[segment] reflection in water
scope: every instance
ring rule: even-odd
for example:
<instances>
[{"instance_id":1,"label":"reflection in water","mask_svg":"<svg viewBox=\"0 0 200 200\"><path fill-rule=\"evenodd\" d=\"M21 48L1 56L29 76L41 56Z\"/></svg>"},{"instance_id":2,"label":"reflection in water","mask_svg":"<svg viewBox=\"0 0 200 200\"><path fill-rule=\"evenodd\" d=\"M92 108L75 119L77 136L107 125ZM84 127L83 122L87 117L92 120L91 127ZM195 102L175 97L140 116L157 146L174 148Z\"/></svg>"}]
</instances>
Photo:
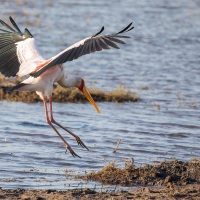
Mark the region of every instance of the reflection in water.
<instances>
[{"instance_id":1,"label":"reflection in water","mask_svg":"<svg viewBox=\"0 0 200 200\"><path fill-rule=\"evenodd\" d=\"M54 103L55 118L62 124L79 135L84 142L90 149L90 151L81 148L68 134L60 129L61 133L71 145L75 152L80 155L82 159L74 159L69 153L65 154L65 148L62 142L46 123L42 103L32 104L5 102L0 103L1 110L0 133L0 183L5 188L15 188L19 187L30 188L48 188L59 189L79 187L94 187L94 183L86 183L81 180L74 180L70 173L84 173L93 169L97 170L112 161L116 161L123 166L123 158L134 158L136 165L168 159L173 157L184 160L200 156L200 148L199 101L200 97L199 90L200 86L199 71L200 34L199 5L194 1L190 2L181 0L175 2L141 1L114 1L94 3L94 1L71 2L59 1L55 3L48 1L34 2L23 4L23 8L19 5L12 4L7 1L1 4L3 20L7 20L8 16L12 14L20 25L28 27L38 41L38 47L45 53L44 58L51 57L71 44L96 32L103 24L108 32L122 28L121 25L133 21L135 28L132 33L132 37L120 51L112 50L83 57L75 61L67 63L69 66L70 74L83 76L88 81L87 85L92 87L110 90L122 83L135 90L141 97L141 101L136 103L97 103L101 111L101 115L98 115L90 104ZM119 138L121 141L117 153L112 153Z\"/></svg>"}]
</instances>

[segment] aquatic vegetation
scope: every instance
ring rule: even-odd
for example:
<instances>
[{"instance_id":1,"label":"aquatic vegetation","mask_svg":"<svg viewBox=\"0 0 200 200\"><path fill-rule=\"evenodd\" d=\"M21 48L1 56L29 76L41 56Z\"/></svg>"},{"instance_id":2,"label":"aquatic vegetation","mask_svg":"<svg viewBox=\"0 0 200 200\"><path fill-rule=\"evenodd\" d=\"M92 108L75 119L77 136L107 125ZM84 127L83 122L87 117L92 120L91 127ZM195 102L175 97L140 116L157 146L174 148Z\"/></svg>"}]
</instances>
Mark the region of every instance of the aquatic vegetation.
<instances>
[{"instance_id":1,"label":"aquatic vegetation","mask_svg":"<svg viewBox=\"0 0 200 200\"><path fill-rule=\"evenodd\" d=\"M89 90L94 100L99 102L103 101L112 102L123 102L130 101L132 102L140 100L136 93L131 91L130 89L126 89L126 87L122 86L124 87L117 87L112 91L103 91L98 89L90 88ZM53 94L53 101L58 102L87 102L87 99L75 88L63 88L59 86L55 85L54 91ZM20 101L30 103L41 101L37 94L34 92L18 92L18 91L10 93L3 93L3 90L0 90L0 92L1 100L16 101ZM1 77L0 78L0 86L11 86L20 83L21 79L9 79Z\"/></svg>"}]
</instances>

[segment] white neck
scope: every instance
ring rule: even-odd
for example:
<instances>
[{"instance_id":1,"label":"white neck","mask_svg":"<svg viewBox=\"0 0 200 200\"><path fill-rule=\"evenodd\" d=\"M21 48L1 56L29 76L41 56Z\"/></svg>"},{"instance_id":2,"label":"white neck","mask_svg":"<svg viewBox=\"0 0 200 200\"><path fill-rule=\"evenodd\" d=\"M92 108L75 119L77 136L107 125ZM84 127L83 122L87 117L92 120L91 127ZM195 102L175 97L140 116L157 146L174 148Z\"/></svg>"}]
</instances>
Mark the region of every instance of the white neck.
<instances>
[{"instance_id":1,"label":"white neck","mask_svg":"<svg viewBox=\"0 0 200 200\"><path fill-rule=\"evenodd\" d=\"M72 77L66 78L64 77L58 81L58 84L63 87L66 88L75 87L79 87L81 83L82 78L80 77Z\"/></svg>"}]
</instances>

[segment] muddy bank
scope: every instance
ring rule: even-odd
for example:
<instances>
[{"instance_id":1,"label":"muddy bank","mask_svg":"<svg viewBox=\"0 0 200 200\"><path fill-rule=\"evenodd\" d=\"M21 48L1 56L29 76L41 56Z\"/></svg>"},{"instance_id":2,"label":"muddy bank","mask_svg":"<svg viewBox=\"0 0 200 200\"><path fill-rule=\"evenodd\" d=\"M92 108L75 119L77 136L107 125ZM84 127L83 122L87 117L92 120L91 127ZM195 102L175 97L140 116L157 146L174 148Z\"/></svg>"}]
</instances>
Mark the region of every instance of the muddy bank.
<instances>
[{"instance_id":1,"label":"muddy bank","mask_svg":"<svg viewBox=\"0 0 200 200\"><path fill-rule=\"evenodd\" d=\"M110 92L92 88L88 88L93 98L96 102L101 102L105 101L110 102L125 102L129 101L132 102L137 101L139 100L139 96L134 92L128 89L123 85L117 87L111 91ZM40 101L41 101L38 95L34 92L20 92L4 93L2 87L14 86L15 85L20 83L22 81L19 79L8 79L0 76L0 94L1 100L16 101L20 101L30 103L34 103ZM55 85L54 91L53 94L53 101L56 102L87 102L87 100L83 94L80 93L78 89L74 88L70 88L68 89Z\"/></svg>"},{"instance_id":2,"label":"muddy bank","mask_svg":"<svg viewBox=\"0 0 200 200\"><path fill-rule=\"evenodd\" d=\"M168 200L181 199L196 200L200 199L200 184L192 184L194 185L179 186L175 186L172 188L168 187L162 188L155 188L151 187L145 188L138 188L132 191L126 192L128 191L114 192L97 192L89 189L75 190L58 191L50 190L24 190L20 189L14 190L4 190L0 189L0 199L6 199L13 200L17 199L32 200L70 200L96 200L94 199L103 200L126 200L131 199L138 200L157 199Z\"/></svg>"},{"instance_id":3,"label":"muddy bank","mask_svg":"<svg viewBox=\"0 0 200 200\"><path fill-rule=\"evenodd\" d=\"M148 165L137 167L134 166L134 160L129 161L125 160L125 168L122 169L118 167L116 163L113 162L106 166L101 170L97 172L92 172L83 176L78 176L78 178L82 178L88 180L93 180L102 182L104 184L108 184L126 186L139 186L137 185L146 186L162 186L181 185L185 185L195 183L200 183L200 159L194 159L186 162L175 160L165 162L161 162L156 164Z\"/></svg>"},{"instance_id":4,"label":"muddy bank","mask_svg":"<svg viewBox=\"0 0 200 200\"><path fill-rule=\"evenodd\" d=\"M157 164L144 166L136 168L134 166L133 160L125 163L126 165L124 169L120 169L113 162L98 172L93 172L81 178L101 181L104 184L108 183L116 185L115 189L104 192L93 190L86 188L61 191L51 190L26 190L22 189L8 190L0 189L0 199L11 199L42 200L46 199L51 200L55 199L59 200L63 199L78 200L91 200L95 199L104 200L119 200L134 199L138 200L151 199L159 199L168 200L181 199L196 200L200 199L200 159L184 162L175 160L166 162L161 162ZM119 191L119 185L131 186L129 191Z\"/></svg>"}]
</instances>

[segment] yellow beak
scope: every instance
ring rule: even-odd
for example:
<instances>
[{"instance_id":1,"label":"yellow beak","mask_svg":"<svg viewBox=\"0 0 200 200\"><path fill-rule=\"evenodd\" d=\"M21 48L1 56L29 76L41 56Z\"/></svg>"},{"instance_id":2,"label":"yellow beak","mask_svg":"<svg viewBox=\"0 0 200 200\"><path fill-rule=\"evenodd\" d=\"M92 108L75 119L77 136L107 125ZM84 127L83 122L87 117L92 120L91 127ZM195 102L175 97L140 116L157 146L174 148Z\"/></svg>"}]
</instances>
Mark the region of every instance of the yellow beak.
<instances>
[{"instance_id":1,"label":"yellow beak","mask_svg":"<svg viewBox=\"0 0 200 200\"><path fill-rule=\"evenodd\" d=\"M100 114L99 108L98 107L90 94L86 87L84 86L82 90L82 92L85 96L91 103L99 114Z\"/></svg>"}]
</instances>

